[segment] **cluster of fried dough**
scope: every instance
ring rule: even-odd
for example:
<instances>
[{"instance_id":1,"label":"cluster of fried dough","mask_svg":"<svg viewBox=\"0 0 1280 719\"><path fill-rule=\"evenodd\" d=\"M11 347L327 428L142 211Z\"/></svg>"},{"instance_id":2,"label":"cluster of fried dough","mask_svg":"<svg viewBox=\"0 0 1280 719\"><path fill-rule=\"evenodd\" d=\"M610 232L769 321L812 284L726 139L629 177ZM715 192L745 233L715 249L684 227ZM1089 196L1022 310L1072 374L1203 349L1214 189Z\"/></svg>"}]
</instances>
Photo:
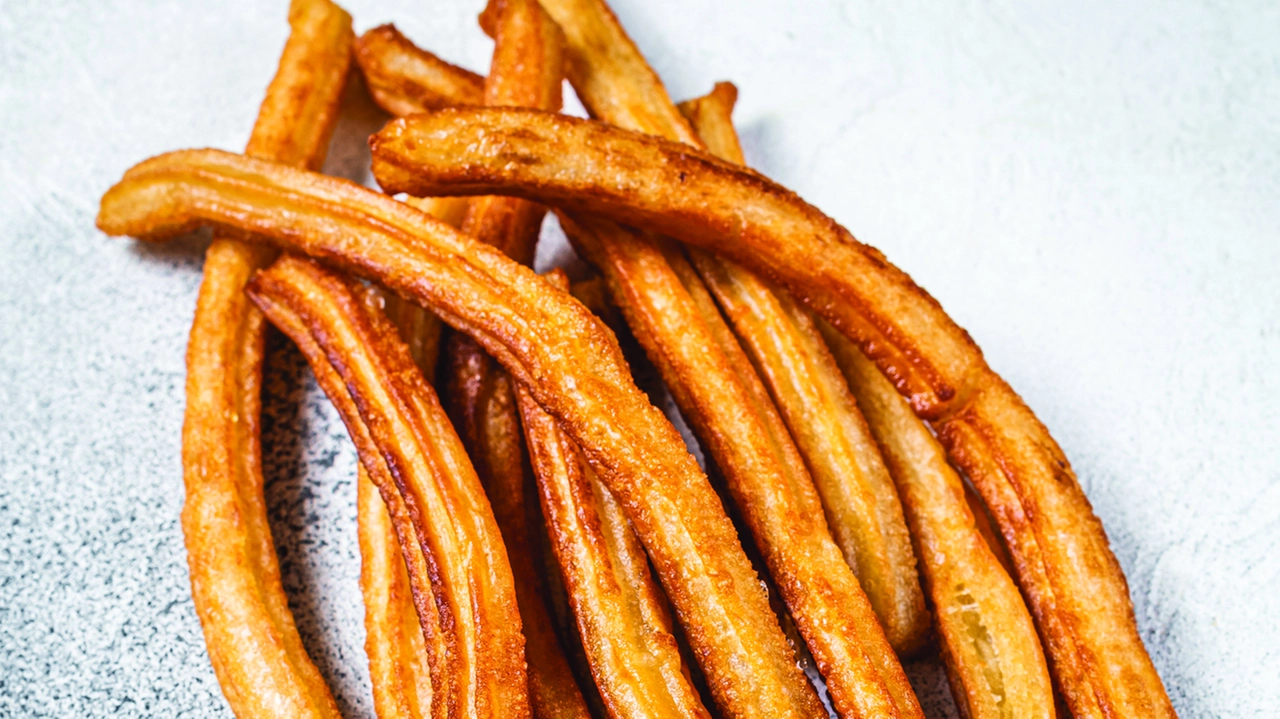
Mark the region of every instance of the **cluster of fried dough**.
<instances>
[{"instance_id":1,"label":"cluster of fried dough","mask_svg":"<svg viewBox=\"0 0 1280 719\"><path fill-rule=\"evenodd\" d=\"M840 717L924 717L899 660L937 639L958 705L967 718L1175 716L1138 634L1123 574L1061 450L1021 400L985 363L978 347L907 275L797 195L746 168L730 116L738 91L727 83L678 107L603 0L493 0L479 21L496 42L490 74L483 78L428 54L386 25L355 39L348 14L327 0L293 0L290 37L245 153L181 150L137 164L103 198L97 224L107 233L160 241L204 223L215 227L189 346L184 461L187 501L183 515L195 601L215 671L238 717L337 717L336 703L302 647L282 590L263 499L258 426L265 321L275 324L299 346L348 428L361 460L358 509L369 662L379 717L669 717L813 717L827 715L795 652L807 649ZM313 172L323 158L353 57L376 103L398 118L370 139L380 193ZM618 338L639 344L692 426L724 484L710 482L667 419L637 387ZM528 268L548 206L600 279L573 289L558 271L541 277ZM594 120L557 115L566 76ZM775 608L795 626L804 647L789 642ZM772 607L762 570L783 604Z\"/></svg>"}]
</instances>

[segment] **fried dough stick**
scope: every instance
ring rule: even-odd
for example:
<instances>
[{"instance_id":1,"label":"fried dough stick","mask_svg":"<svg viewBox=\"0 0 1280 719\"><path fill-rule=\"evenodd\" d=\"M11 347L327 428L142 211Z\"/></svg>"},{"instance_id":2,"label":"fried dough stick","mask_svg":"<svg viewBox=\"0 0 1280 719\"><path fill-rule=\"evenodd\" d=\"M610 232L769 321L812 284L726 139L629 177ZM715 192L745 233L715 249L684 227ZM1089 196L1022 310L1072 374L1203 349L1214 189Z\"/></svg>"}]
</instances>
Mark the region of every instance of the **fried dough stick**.
<instances>
[{"instance_id":1,"label":"fried dough stick","mask_svg":"<svg viewBox=\"0 0 1280 719\"><path fill-rule=\"evenodd\" d=\"M438 672L444 671L444 645L437 619L430 624L431 650L437 654L433 663L429 655L400 544L388 510L362 463L358 468L357 489L358 540L361 554L360 586L365 608L366 645L375 710L379 719L420 719L447 714L448 704L443 700L433 704L431 668L434 662ZM441 323L434 314L393 294L379 290L387 317L396 325L414 361L428 383L433 382L438 353ZM416 206L455 227L461 224L468 201L454 198L427 198L416 201Z\"/></svg>"},{"instance_id":2,"label":"fried dough stick","mask_svg":"<svg viewBox=\"0 0 1280 719\"><path fill-rule=\"evenodd\" d=\"M467 448L491 502L510 558L526 641L530 697L535 716L544 719L587 719L590 714L560 645L544 599L530 541L524 494L528 480L514 386L509 375L468 336L454 333L445 347L443 394L446 407ZM492 106L518 106L560 110L563 73L563 39L559 29L534 0L503 0L498 9L494 54L485 85L484 104ZM515 198L489 197L473 200L462 230L526 265L532 263L535 245L546 208Z\"/></svg>"},{"instance_id":3,"label":"fried dough stick","mask_svg":"<svg viewBox=\"0 0 1280 719\"><path fill-rule=\"evenodd\" d=\"M215 150L192 150L161 155L135 167L103 197L96 224L106 233L161 240L203 223L251 234L375 281L436 312L448 323L472 336L560 422L619 501L647 551L710 679L749 717L797 716L795 695L771 690L801 685L811 692L793 664L779 663L776 647L786 644L766 596L712 487L670 423L636 388L612 334L581 304L516 262L407 205L352 183Z\"/></svg>"},{"instance_id":4,"label":"fried dough stick","mask_svg":"<svg viewBox=\"0 0 1280 719\"><path fill-rule=\"evenodd\" d=\"M361 70L374 101L387 112L397 117L455 105L480 105L484 103L484 77L445 61L431 53L416 46L392 25L387 24L366 31L355 43L355 60Z\"/></svg>"},{"instance_id":5,"label":"fried dough stick","mask_svg":"<svg viewBox=\"0 0 1280 719\"><path fill-rule=\"evenodd\" d=\"M378 293L357 282L340 277L309 260L286 256L254 277L246 291L267 317L297 344L310 363L320 385L342 415L370 477L383 497L399 536L417 605L434 592L453 672L448 686L433 685L433 702L447 701L450 716L530 717L520 621L511 574L497 525L474 470L433 391L426 383L392 324L382 315Z\"/></svg>"},{"instance_id":6,"label":"fried dough stick","mask_svg":"<svg viewBox=\"0 0 1280 719\"><path fill-rule=\"evenodd\" d=\"M950 466L943 448L883 375L851 342L827 326L825 333L898 484L919 553L923 573L934 608L942 650L954 698L967 719L1000 719L1007 717L1054 719L1055 714L1053 690L1038 636L1021 594L985 539L967 501L963 482Z\"/></svg>"},{"instance_id":7,"label":"fried dough stick","mask_svg":"<svg viewBox=\"0 0 1280 719\"><path fill-rule=\"evenodd\" d=\"M358 473L357 495L358 536L361 558L360 585L365 606L366 650L368 657L375 710L379 719L428 719L434 706L443 711L444 701L434 705L430 666L423 628L416 611L410 580L390 512L362 464Z\"/></svg>"},{"instance_id":8,"label":"fried dough stick","mask_svg":"<svg viewBox=\"0 0 1280 719\"><path fill-rule=\"evenodd\" d=\"M900 500L870 430L808 311L742 266L698 249L690 252L694 264L730 321L779 408L810 469L833 534L862 585L894 649L902 655L914 651L924 642L930 627ZM719 158L740 165L746 165L730 116L738 93L731 83L718 83L710 94L681 104L680 109L709 150Z\"/></svg>"},{"instance_id":9,"label":"fried dough stick","mask_svg":"<svg viewBox=\"0 0 1280 719\"><path fill-rule=\"evenodd\" d=\"M431 686L427 648L419 631L414 635L418 619L398 543L386 508L362 465L359 470L359 532L362 561L361 586L366 609L366 642L375 706L380 719L418 719L431 715ZM409 114L452 105L480 104L483 100L484 78L416 47L391 24L370 29L355 41L355 58L375 103L393 115ZM399 329L425 379L433 384L442 325L434 314L389 292L385 297L385 313ZM456 227L461 227L471 201L459 198L408 198L406 202ZM436 713L447 711L444 703L436 703Z\"/></svg>"},{"instance_id":10,"label":"fried dough stick","mask_svg":"<svg viewBox=\"0 0 1280 719\"><path fill-rule=\"evenodd\" d=\"M766 391L720 314L710 293L673 241L642 237L629 228L588 218L562 218L560 223L577 248L601 270L629 326L665 380L680 407L725 476L730 491L756 541L783 598L830 689L836 709L846 716L866 717L919 716L919 707L871 606L825 524L822 507L802 459ZM672 278L653 272L643 253L653 241ZM896 679L897 693L886 688L885 674ZM689 309L671 311L678 300ZM874 643L878 651L873 657L867 646Z\"/></svg>"},{"instance_id":11,"label":"fried dough stick","mask_svg":"<svg viewBox=\"0 0 1280 719\"><path fill-rule=\"evenodd\" d=\"M444 648L438 631L429 649L437 655L434 663L429 657L398 539L388 511L362 464L358 472L358 534L362 560L361 589L365 606L366 645L375 707L379 719L423 719L448 713L446 701L432 702L431 666L444 672ZM482 96L483 78L417 48L389 24L367 31L355 41L355 56L373 100L388 112L407 114L455 104L478 104ZM396 326L428 384L434 382L441 331L441 321L432 313L393 294L384 293L385 314ZM470 200L460 198L409 198L406 202L458 228L463 223Z\"/></svg>"},{"instance_id":12,"label":"fried dough stick","mask_svg":"<svg viewBox=\"0 0 1280 719\"><path fill-rule=\"evenodd\" d=\"M799 197L755 172L720 160L695 147L593 121L518 109L458 108L396 120L371 138L374 174L384 190L416 196L506 194L541 201L570 212L593 214L671 236L731 258L785 287L838 328L876 346L871 355L926 417L937 417L958 406L980 382L981 353L971 341L910 278Z\"/></svg>"},{"instance_id":13,"label":"fried dough stick","mask_svg":"<svg viewBox=\"0 0 1280 719\"><path fill-rule=\"evenodd\" d=\"M571 239L604 274L616 301L691 423L725 475L731 491L828 686L836 708L845 716L883 716L892 711L905 716L920 716L919 704L869 601L825 523L822 505L803 458L764 385L726 324L696 267L705 264L724 285L740 286L753 278L705 253L691 265L677 246L660 240L648 243L637 235L581 219L563 223ZM589 112L601 120L701 147L701 143L668 96L659 79L602 0L552 0L545 3L570 40L570 79ZM901 512L897 508L897 534L877 537L894 540L895 562L867 569L870 577L904 576L906 581L870 585L886 591L886 618L906 644L918 644L928 624ZM765 324L786 323L784 316L768 316ZM751 287L771 295L758 281ZM875 556L863 554L864 566Z\"/></svg>"},{"instance_id":14,"label":"fried dough stick","mask_svg":"<svg viewBox=\"0 0 1280 719\"><path fill-rule=\"evenodd\" d=\"M260 416L265 322L241 291L253 271L269 262L274 251L217 233L209 247L187 351L186 408L183 429L183 462L186 497L182 517L194 604L202 626L210 659L228 704L238 717L339 717L337 707L321 675L307 655L288 607L267 516L261 463ZM289 8L291 32L247 146L247 154L314 169L322 164L338 114L354 38L349 14L326 0L296 0Z\"/></svg>"},{"instance_id":15,"label":"fried dough stick","mask_svg":"<svg viewBox=\"0 0 1280 719\"><path fill-rule=\"evenodd\" d=\"M987 366L973 340L909 277L828 217L764 176L723 162L690 147L595 122L517 110L446 110L392 123L373 138L375 175L384 189L417 195L506 193L664 233L736 260L784 287L858 345L909 400L920 418L933 421L947 452L973 482L1000 528L1051 662L1051 670L1076 719L1109 716L1176 716L1138 633L1125 579L1101 526L1059 446L1019 396ZM422 135L436 139L429 148L415 140Z\"/></svg>"},{"instance_id":16,"label":"fried dough stick","mask_svg":"<svg viewBox=\"0 0 1280 719\"><path fill-rule=\"evenodd\" d=\"M369 29L355 41L354 56L372 98L382 109L395 116L409 115L447 106L484 104L485 77L447 62L413 44L391 24ZM387 295L386 314L399 328L428 382L433 382L440 334L440 322L434 315L394 295ZM410 204L456 227L460 227L472 202L462 198L407 198Z\"/></svg>"},{"instance_id":17,"label":"fried dough stick","mask_svg":"<svg viewBox=\"0 0 1280 719\"><path fill-rule=\"evenodd\" d=\"M710 718L683 665L664 596L654 581L644 551L616 499L587 466L576 446L523 387L519 389L519 408L553 548L593 676L611 719L678 716ZM548 278L563 290L568 288L567 278L558 270Z\"/></svg>"}]
</instances>

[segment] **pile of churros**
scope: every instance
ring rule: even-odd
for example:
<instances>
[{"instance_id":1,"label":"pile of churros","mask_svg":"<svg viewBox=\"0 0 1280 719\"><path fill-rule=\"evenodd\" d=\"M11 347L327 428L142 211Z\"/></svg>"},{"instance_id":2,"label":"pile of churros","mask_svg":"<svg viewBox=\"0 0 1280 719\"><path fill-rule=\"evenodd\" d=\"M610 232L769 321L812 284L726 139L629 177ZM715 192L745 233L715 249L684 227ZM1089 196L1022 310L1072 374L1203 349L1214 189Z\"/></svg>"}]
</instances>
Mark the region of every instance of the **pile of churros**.
<instances>
[{"instance_id":1,"label":"pile of churros","mask_svg":"<svg viewBox=\"0 0 1280 719\"><path fill-rule=\"evenodd\" d=\"M339 717L337 704L302 644L288 608L264 504L260 418L265 328L273 324L296 344L346 424L359 456L358 513L368 657L376 712L381 719L469 717L826 717L829 711L801 665L810 661L836 715L863 719L924 717L900 660L935 647L944 659L956 705L967 718L1176 716L1138 633L1124 575L1062 451L1018 395L988 367L974 342L911 277L802 198L746 167L731 118L738 89L720 82L706 95L677 105L603 0L492 0L478 22L496 44L488 76L465 71L416 46L389 25L355 36L350 15L328 0L293 0L290 36L243 154L212 150L174 151L136 164L102 199L97 224L107 234L160 242L204 224L214 227L189 343L183 450L186 501L182 516L193 594L212 665L237 717ZM393 120L369 139L379 192L318 173L353 72ZM595 274L572 283L559 269L540 276L529 267L548 211ZM641 362L656 371L707 455L711 479L632 374ZM593 119L559 115L565 78Z\"/></svg>"}]
</instances>

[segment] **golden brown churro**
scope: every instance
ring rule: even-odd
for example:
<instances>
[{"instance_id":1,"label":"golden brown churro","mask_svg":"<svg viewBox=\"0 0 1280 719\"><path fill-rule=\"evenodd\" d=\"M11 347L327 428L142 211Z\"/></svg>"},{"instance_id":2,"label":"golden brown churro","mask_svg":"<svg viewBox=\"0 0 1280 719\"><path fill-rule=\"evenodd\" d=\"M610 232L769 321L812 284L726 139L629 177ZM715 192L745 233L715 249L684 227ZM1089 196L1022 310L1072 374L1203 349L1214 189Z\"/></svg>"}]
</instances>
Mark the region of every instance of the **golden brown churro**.
<instances>
[{"instance_id":1,"label":"golden brown churro","mask_svg":"<svg viewBox=\"0 0 1280 719\"><path fill-rule=\"evenodd\" d=\"M208 250L187 352L186 412L183 429L183 461L186 496L182 517L195 607L203 629L210 660L232 711L239 717L338 717L338 709L321 675L307 655L297 631L284 593L264 500L259 429L265 322L241 291L253 271L269 262L274 252L217 233ZM314 169L322 163L336 119L349 66L353 35L350 15L326 0L298 0L289 9L291 32L247 146L248 154Z\"/></svg>"},{"instance_id":2,"label":"golden brown churro","mask_svg":"<svg viewBox=\"0 0 1280 719\"><path fill-rule=\"evenodd\" d=\"M612 719L641 719L645 717L709 717L687 675L672 628L665 600L651 575L647 557L613 495L596 478L573 443L533 399L527 390L519 389L519 405L525 433L554 550L595 682ZM563 274L548 278L562 288L568 288Z\"/></svg>"},{"instance_id":3,"label":"golden brown churro","mask_svg":"<svg viewBox=\"0 0 1280 719\"><path fill-rule=\"evenodd\" d=\"M876 346L871 355L922 413L933 418L956 406L972 388L982 355L970 340L910 278L799 197L753 171L726 163L693 147L594 121L517 109L447 109L394 121L372 138L374 175L385 190L418 196L491 194L496 192L541 201L568 211L594 214L672 236L734 259L786 288L840 329Z\"/></svg>"},{"instance_id":4,"label":"golden brown churro","mask_svg":"<svg viewBox=\"0 0 1280 719\"><path fill-rule=\"evenodd\" d=\"M340 277L309 260L286 256L254 277L246 291L267 317L296 343L307 358L321 386L342 415L369 476L383 497L399 537L419 614L434 593L435 612L445 648L446 672L432 671L432 704L446 703L449 716L530 717L520 619L510 570L498 527L478 479L457 436L394 327L381 312L379 295L358 282Z\"/></svg>"},{"instance_id":5,"label":"golden brown churro","mask_svg":"<svg viewBox=\"0 0 1280 719\"><path fill-rule=\"evenodd\" d=\"M938 632L955 700L967 719L1001 719L1007 717L1039 717L1051 719L1055 716L1053 691L1038 636L1019 591L987 543L966 500L963 482L948 463L943 448L869 359L841 335L828 327L825 333L889 465L905 506L937 620Z\"/></svg>"},{"instance_id":6,"label":"golden brown churro","mask_svg":"<svg viewBox=\"0 0 1280 719\"><path fill-rule=\"evenodd\" d=\"M171 152L139 164L104 195L96 223L105 233L161 240L204 223L248 233L373 280L437 312L448 323L472 336L560 422L625 510L650 557L716 695L741 716L768 717L811 716L821 713L802 674L787 655L785 641L759 582L713 489L672 426L635 386L612 334L573 298L499 252L462 235L409 206L351 183L215 150Z\"/></svg>"},{"instance_id":7,"label":"golden brown churro","mask_svg":"<svg viewBox=\"0 0 1280 719\"><path fill-rule=\"evenodd\" d=\"M803 459L761 380L724 321L704 282L677 246L661 240L652 241L593 220L564 221L568 235L606 277L616 301L702 441L724 473L730 489L826 682L836 708L848 716L921 716L917 700L865 594L826 526L821 503ZM551 0L546 5L569 38L570 77L583 104L595 118L701 147L700 141L670 99L658 78L602 0ZM878 574L889 577L902 568L913 592L901 606L916 609L906 626L894 621L902 639L917 644L928 623L899 509L897 552L907 560ZM716 257L693 258L734 278L748 273L735 267L724 268ZM765 317L764 323L785 322L785 317ZM589 223L597 229L586 233L580 230ZM886 612L897 621L903 612ZM755 283L765 296L770 291Z\"/></svg>"},{"instance_id":8,"label":"golden brown churro","mask_svg":"<svg viewBox=\"0 0 1280 719\"><path fill-rule=\"evenodd\" d=\"M937 421L939 436L950 455L972 480L1000 527L1048 653L1055 678L1076 718L1107 716L1176 716L1138 633L1125 579L1101 526L1059 446L1019 396L987 366L973 340L911 278L811 205L759 174L729 164L687 146L593 122L526 110L446 110L393 123L373 138L375 174L385 189L417 195L506 193L668 234L734 259L784 287L857 344L911 401L918 417ZM435 138L429 146L416 140L423 135Z\"/></svg>"},{"instance_id":9,"label":"golden brown churro","mask_svg":"<svg viewBox=\"0 0 1280 719\"><path fill-rule=\"evenodd\" d=\"M867 594L891 644L900 653L913 652L924 642L930 627L901 504L874 439L809 313L791 298L735 263L695 249L690 257L729 320L779 408L811 472L833 534ZM746 165L730 116L738 93L731 83L718 83L710 94L681 104L680 109L711 152L721 159L740 165Z\"/></svg>"},{"instance_id":10,"label":"golden brown churro","mask_svg":"<svg viewBox=\"0 0 1280 719\"><path fill-rule=\"evenodd\" d=\"M427 719L432 716L432 685L426 643L414 602L406 566L389 512L377 489L362 466L358 478L357 492L358 512L358 536L362 562L360 584L365 606L366 652L368 656L374 704L378 719Z\"/></svg>"},{"instance_id":11,"label":"golden brown churro","mask_svg":"<svg viewBox=\"0 0 1280 719\"><path fill-rule=\"evenodd\" d=\"M392 25L388 24L368 30L355 43L355 59L362 72L371 95L377 104L392 115L408 115L454 105L481 105L484 97L484 77L447 62L413 44Z\"/></svg>"},{"instance_id":12,"label":"golden brown churro","mask_svg":"<svg viewBox=\"0 0 1280 719\"><path fill-rule=\"evenodd\" d=\"M365 606L366 643L375 707L380 719L421 719L432 714L430 664L397 538L387 509L362 464L359 468L358 522L362 560L361 585ZM368 31L355 41L355 58L365 78L365 83L376 103L390 112L416 112L432 107L476 103L481 95L483 78L418 49L389 24ZM398 328L426 382L433 383L440 345L441 322L434 314L391 293L384 293L385 314ZM410 204L457 228L463 223L470 200L456 198L410 198ZM447 711L446 702L433 705L437 716ZM437 659L437 671L442 671L442 657ZM443 646L434 645L432 651L443 652Z\"/></svg>"},{"instance_id":13,"label":"golden brown churro","mask_svg":"<svg viewBox=\"0 0 1280 719\"><path fill-rule=\"evenodd\" d=\"M446 350L448 361L444 373L452 379L446 391L450 414L483 482L504 539L514 578L526 641L530 697L536 717L589 717L589 711L562 650L540 589L541 582L529 541L524 493L526 476L521 433L515 406L515 389L510 378L474 342L457 342L465 336L454 335Z\"/></svg>"},{"instance_id":14,"label":"golden brown churro","mask_svg":"<svg viewBox=\"0 0 1280 719\"><path fill-rule=\"evenodd\" d=\"M815 489L782 421L696 272L669 239L660 249L663 272L655 272L644 257L652 241L618 225L581 218L576 222L562 217L561 224L574 243L592 263L601 268L629 326L665 380L678 405L725 476L732 495L752 533L779 590L827 681L838 711L849 716L897 716L899 702L909 716L918 716L919 706L860 586L830 535ZM888 690L883 674L895 679L896 696ZM864 646L878 642L874 658ZM624 285L619 267L631 273Z\"/></svg>"},{"instance_id":15,"label":"golden brown churro","mask_svg":"<svg viewBox=\"0 0 1280 719\"><path fill-rule=\"evenodd\" d=\"M530 695L535 716L547 719L590 717L588 708L562 651L540 589L539 572L531 549L524 494L526 485L532 483L526 469L514 387L509 375L468 336L454 333L445 347L443 393L449 413L465 444L493 506L510 559L525 632ZM563 65L561 32L534 0L502 0L497 10L495 47L491 67L485 83L484 104L494 106L524 106L552 110L560 109ZM497 248L523 264L530 264L545 208L519 199L494 197L474 199L466 217L463 231Z\"/></svg>"},{"instance_id":16,"label":"golden brown churro","mask_svg":"<svg viewBox=\"0 0 1280 719\"><path fill-rule=\"evenodd\" d=\"M375 706L379 719L422 719L432 715L432 706L439 715L448 709L444 702L432 704L431 665L398 539L387 508L362 463L358 468L358 534L362 560L360 584L365 607L366 647ZM428 383L433 382L438 354L441 323L434 314L389 292L378 290L384 305L384 313L397 327L415 363ZM440 202L458 198L428 198L417 202L416 206L455 227L462 223L467 202ZM433 642L433 651L443 652L443 646ZM437 667L442 669L442 659L437 659Z\"/></svg>"}]
</instances>

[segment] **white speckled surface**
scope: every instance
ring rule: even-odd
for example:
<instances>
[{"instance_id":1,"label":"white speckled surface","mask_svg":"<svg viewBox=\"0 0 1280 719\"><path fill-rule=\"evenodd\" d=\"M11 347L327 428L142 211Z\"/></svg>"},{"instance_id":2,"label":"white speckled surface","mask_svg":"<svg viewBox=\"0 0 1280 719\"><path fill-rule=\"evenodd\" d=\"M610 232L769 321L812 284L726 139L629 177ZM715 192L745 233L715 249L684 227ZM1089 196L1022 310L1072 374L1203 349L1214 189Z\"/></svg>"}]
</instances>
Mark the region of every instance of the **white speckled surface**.
<instances>
[{"instance_id":1,"label":"white speckled surface","mask_svg":"<svg viewBox=\"0 0 1280 719\"><path fill-rule=\"evenodd\" d=\"M1127 572L1142 632L1182 717L1275 717L1280 681L1280 187L1280 7L1270 0L1152 2L810 2L802 13L783 0L736 3L616 0L617 11L678 98L700 93L718 79L733 79L742 90L738 116L750 160L885 251L943 303L1050 427L1074 464ZM286 33L285 0L121 0L117 2L6 0L0 4L0 716L229 716L208 663L191 603L179 523L183 354L205 238L197 236L158 249L103 237L91 226L98 196L129 164L161 151L193 145L241 149ZM349 716L371 716L357 582L352 447L296 353L277 337L268 373L267 434L272 519L291 596L310 648ZM481 2L347 2L360 30L391 19L419 43L474 69L486 68L490 44L473 25ZM364 135L381 119L356 107L337 138L329 170L360 177ZM945 687L929 666L917 671L934 716L947 716Z\"/></svg>"}]
</instances>

